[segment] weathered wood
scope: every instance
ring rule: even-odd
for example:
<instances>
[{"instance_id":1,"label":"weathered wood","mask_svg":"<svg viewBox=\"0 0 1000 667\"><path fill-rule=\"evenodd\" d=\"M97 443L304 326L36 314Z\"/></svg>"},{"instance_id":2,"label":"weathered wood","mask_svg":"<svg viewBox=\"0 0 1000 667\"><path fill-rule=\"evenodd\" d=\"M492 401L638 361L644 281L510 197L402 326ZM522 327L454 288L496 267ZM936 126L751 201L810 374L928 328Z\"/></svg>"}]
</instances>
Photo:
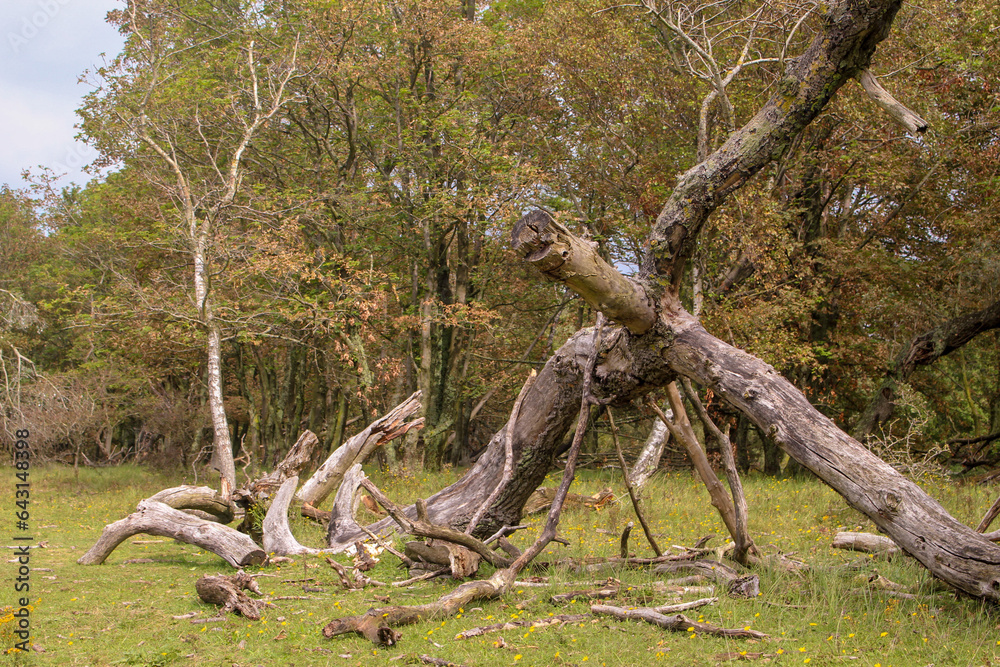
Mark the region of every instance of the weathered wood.
<instances>
[{"instance_id":1,"label":"weathered wood","mask_svg":"<svg viewBox=\"0 0 1000 667\"><path fill-rule=\"evenodd\" d=\"M141 533L172 538L182 542L194 545L218 555L235 568L263 564L267 558L265 552L246 535L226 526L198 518L159 502L145 500L139 503L136 513L106 526L97 542L77 562L83 565L101 564L119 544L129 537Z\"/></svg>"},{"instance_id":2,"label":"weathered wood","mask_svg":"<svg viewBox=\"0 0 1000 667\"><path fill-rule=\"evenodd\" d=\"M620 620L640 620L660 627L669 630L681 632L690 632L736 638L752 638L757 639L767 637L764 633L744 628L728 629L692 620L682 614L664 615L650 608L625 609L606 605L591 605L592 614L611 616Z\"/></svg>"},{"instance_id":3,"label":"weathered wood","mask_svg":"<svg viewBox=\"0 0 1000 667\"><path fill-rule=\"evenodd\" d=\"M364 479L361 484L401 527L405 532L420 537L427 537L461 546L473 551L495 567L510 567L511 561L495 552L473 536L444 526L439 526L431 523L424 518L411 519L368 480ZM443 544L449 552L447 563L451 566L456 573L454 559L463 557L453 553ZM418 517L426 517L426 510L421 511L418 500ZM462 562L457 571L464 571L468 565Z\"/></svg>"},{"instance_id":4,"label":"weathered wood","mask_svg":"<svg viewBox=\"0 0 1000 667\"><path fill-rule=\"evenodd\" d=\"M263 522L263 546L266 553L280 556L284 556L320 553L318 549L305 547L298 542L291 532L288 517L288 509L298 483L298 476L292 476L284 481L273 499Z\"/></svg>"},{"instance_id":5,"label":"weathered wood","mask_svg":"<svg viewBox=\"0 0 1000 667\"><path fill-rule=\"evenodd\" d=\"M812 41L802 54L790 61L781 79L777 81L770 98L745 125L729 135L723 145L704 160L684 173L662 209L648 237L648 250L641 266L641 276L659 284L664 282L675 296L680 287L688 259L695 250L699 234L710 215L755 174L784 153L792 142L820 113L841 87L868 66L877 46L887 35L902 0L842 0L827 5Z\"/></svg>"},{"instance_id":6,"label":"weathered wood","mask_svg":"<svg viewBox=\"0 0 1000 667\"><path fill-rule=\"evenodd\" d=\"M340 484L345 473L356 463L361 463L380 445L404 434L412 428L423 428L423 418L408 422L404 421L419 410L421 392L417 391L392 410L346 442L331 455L302 487L296 495L296 499L315 508L319 506Z\"/></svg>"},{"instance_id":7,"label":"weathered wood","mask_svg":"<svg viewBox=\"0 0 1000 667\"><path fill-rule=\"evenodd\" d=\"M535 210L522 217L514 226L512 236L512 247L528 262L552 279L564 282L580 295L591 305L610 319L621 324L636 334L646 333L656 321L655 306L641 287L621 274L597 254L597 244L579 239L545 211Z\"/></svg>"},{"instance_id":8,"label":"weathered wood","mask_svg":"<svg viewBox=\"0 0 1000 667\"><path fill-rule=\"evenodd\" d=\"M922 118L893 97L881 84L867 68L858 74L857 78L868 96L881 108L908 131L912 134L923 134L930 125Z\"/></svg>"},{"instance_id":9,"label":"weathered wood","mask_svg":"<svg viewBox=\"0 0 1000 667\"><path fill-rule=\"evenodd\" d=\"M755 557L756 548L749 534L748 507L734 457L731 443L727 434L721 431L707 413L698 395L687 378L683 378L684 387L695 410L707 433L715 439L720 449L732 498L734 510L735 532L732 536L735 544L733 559L737 562L746 565L749 558Z\"/></svg>"},{"instance_id":10,"label":"weathered wood","mask_svg":"<svg viewBox=\"0 0 1000 667\"><path fill-rule=\"evenodd\" d=\"M899 546L916 558L936 576L971 596L1000 601L1000 548L949 515L934 499L844 432L812 406L802 393L770 366L708 334L695 319L678 307L671 317L672 344L663 351L671 366L703 385L748 415L767 437L772 438L782 449L841 494L850 505L866 515Z\"/></svg>"},{"instance_id":11,"label":"weathered wood","mask_svg":"<svg viewBox=\"0 0 1000 667\"><path fill-rule=\"evenodd\" d=\"M691 425L675 382L671 382L667 387L668 398L674 417L673 421L668 420L656 404L648 396L646 402L665 425L675 440L683 446L706 488L709 494L711 504L715 507L731 535L735 538L740 532L733 502L708 460L706 452L698 441Z\"/></svg>"},{"instance_id":12,"label":"weathered wood","mask_svg":"<svg viewBox=\"0 0 1000 667\"><path fill-rule=\"evenodd\" d=\"M659 419L654 419L652 428L629 474L629 480L635 489L641 489L658 468L665 447L670 437L665 423ZM664 415L669 419L673 419L673 413L668 408Z\"/></svg>"},{"instance_id":13,"label":"weathered wood","mask_svg":"<svg viewBox=\"0 0 1000 667\"><path fill-rule=\"evenodd\" d=\"M229 612L238 613L246 618L253 620L260 620L260 609L264 606L262 602L252 599L242 591L249 590L260 596L261 592L253 576L241 571L234 575L203 576L196 581L195 587L200 598L207 603L222 606L222 614Z\"/></svg>"},{"instance_id":14,"label":"weathered wood","mask_svg":"<svg viewBox=\"0 0 1000 667\"><path fill-rule=\"evenodd\" d=\"M753 598L759 593L759 578L756 574L742 575L734 569L718 561L706 560L677 560L658 564L653 571L660 574L695 573L725 584L730 595L734 597Z\"/></svg>"},{"instance_id":15,"label":"weathered wood","mask_svg":"<svg viewBox=\"0 0 1000 667\"><path fill-rule=\"evenodd\" d=\"M363 636L376 645L391 646L397 643L403 635L395 627L452 616L474 601L497 598L505 592L514 580L509 569L495 571L489 579L466 582L433 602L414 606L390 606L371 609L360 616L346 617L333 620L323 628L323 637L330 638L342 634L354 633Z\"/></svg>"},{"instance_id":16,"label":"weathered wood","mask_svg":"<svg viewBox=\"0 0 1000 667\"><path fill-rule=\"evenodd\" d=\"M841 531L836 534L831 544L832 548L865 552L870 553L879 553L892 554L899 553L899 547L892 539L882 536L869 533L845 531Z\"/></svg>"},{"instance_id":17,"label":"weathered wood","mask_svg":"<svg viewBox=\"0 0 1000 667\"><path fill-rule=\"evenodd\" d=\"M361 482L366 477L360 464L354 464L344 475L330 511L327 515L328 527L328 544L335 535L348 534L359 535L354 539L365 539L359 536L366 533L357 522L354 517L354 500ZM344 545L344 549L350 545Z\"/></svg>"},{"instance_id":18,"label":"weathered wood","mask_svg":"<svg viewBox=\"0 0 1000 667\"><path fill-rule=\"evenodd\" d=\"M280 487L287 479L298 476L309 462L319 441L318 437L311 431L307 429L302 433L283 459L270 473L256 480L250 485L249 490L257 494L262 492L269 494Z\"/></svg>"},{"instance_id":19,"label":"weathered wood","mask_svg":"<svg viewBox=\"0 0 1000 667\"><path fill-rule=\"evenodd\" d=\"M199 487L188 485L184 485L165 489L147 499L153 502L161 502L172 508L180 510L194 510L202 512L213 517L215 521L227 524L233 521L234 515L234 507L216 490L206 486Z\"/></svg>"}]
</instances>

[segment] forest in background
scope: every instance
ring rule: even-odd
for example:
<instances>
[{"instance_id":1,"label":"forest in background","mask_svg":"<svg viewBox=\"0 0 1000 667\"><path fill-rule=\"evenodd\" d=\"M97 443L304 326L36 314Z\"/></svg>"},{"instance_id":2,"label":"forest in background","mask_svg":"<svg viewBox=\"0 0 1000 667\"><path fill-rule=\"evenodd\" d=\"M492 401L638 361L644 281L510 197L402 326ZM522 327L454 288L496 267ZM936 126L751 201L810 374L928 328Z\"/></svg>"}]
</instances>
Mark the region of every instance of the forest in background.
<instances>
[{"instance_id":1,"label":"forest in background","mask_svg":"<svg viewBox=\"0 0 1000 667\"><path fill-rule=\"evenodd\" d=\"M233 453L265 469L281 458L305 427L317 433L327 451L420 388L425 428L383 451L384 464L435 468L469 461L504 423L525 376L595 314L563 284L546 282L510 250L510 229L525 210L543 207L625 273L638 271L648 231L680 174L714 150L780 86L786 58L810 42L822 17L815 4L726 2L617 5L595 2L335 2L139 1L109 16L127 38L123 53L87 78L96 86L79 111L81 133L99 152L108 175L81 188L55 191L50 174L36 172L34 189L0 191L0 341L5 445L15 429L30 425L37 454L69 462L104 464L132 459L190 466L207 460L219 435L209 405L216 372ZM890 433L876 440L911 457L936 451L957 470L994 465L1000 428L1000 226L995 193L1000 162L997 39L1000 11L989 2L905 4L870 68L891 93L930 125L926 133L902 129L852 81L772 164L742 187L711 217L683 280L682 299L714 335L769 362L843 429ZM731 428L740 465L778 474L784 455L735 410L702 397ZM978 329L952 349L910 345L921 334L942 340L978 312ZM863 424L879 395L902 405L881 423ZM637 450L653 419L635 410L631 422ZM221 364L211 369L213 338Z\"/></svg>"}]
</instances>

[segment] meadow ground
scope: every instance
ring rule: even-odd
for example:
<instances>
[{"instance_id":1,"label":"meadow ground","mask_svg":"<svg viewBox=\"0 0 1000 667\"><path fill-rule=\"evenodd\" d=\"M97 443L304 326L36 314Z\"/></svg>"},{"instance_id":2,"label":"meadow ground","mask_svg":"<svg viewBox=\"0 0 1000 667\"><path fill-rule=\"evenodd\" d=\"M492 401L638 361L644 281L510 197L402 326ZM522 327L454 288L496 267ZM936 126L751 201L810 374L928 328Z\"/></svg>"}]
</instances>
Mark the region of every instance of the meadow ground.
<instances>
[{"instance_id":1,"label":"meadow ground","mask_svg":"<svg viewBox=\"0 0 1000 667\"><path fill-rule=\"evenodd\" d=\"M587 666L759 664L782 665L935 666L1000 664L1000 632L995 610L942 588L909 558L883 562L829 547L837 530L872 530L871 524L815 479L780 480L752 475L745 480L754 538L765 553L783 552L808 563L812 570L801 576L770 569L760 569L761 595L752 601L721 596L716 604L699 610L704 621L727 627L749 627L770 635L764 640L722 639L604 618L569 625L504 631L461 641L454 637L463 630L508 619L542 619L554 614L579 614L589 610L584 599L557 606L548 603L550 594L567 590L564 586L516 589L502 600L477 603L454 618L404 627L400 644L381 650L357 636L323 639L320 629L333 618L385 604L374 596L389 596L393 604L414 604L434 599L456 584L447 580L419 583L410 588L377 588L348 592L339 587L334 571L319 557L299 557L294 562L260 568L262 592L277 599L256 623L232 615L223 622L198 625L176 617L198 611L196 619L214 616L214 609L198 600L193 583L202 575L232 572L220 558L189 545L140 535L125 541L102 566L79 566L75 561L95 542L105 524L130 514L138 501L163 488L195 480L133 467L81 470L78 479L67 468L52 466L31 469L30 533L45 546L31 551L30 592L32 653L2 655L0 664L77 665L416 665L424 654L471 666L504 665ZM656 475L644 491L654 531L663 545L690 545L708 533L725 534L702 485L687 472ZM568 510L559 529L572 546L553 545L542 558L616 554L619 532L634 515L617 470L584 471L573 490L589 494L609 485L623 500L599 511ZM974 526L996 495L997 489L932 481L925 486L959 519ZM399 503L425 496L456 478L458 471L412 477L371 473L374 481ZM18 564L5 555L0 576L0 644L13 646L11 604L22 594L14 592ZM652 606L672 601L640 597L654 575L640 569L613 573L632 588L635 597L615 604ZM867 589L857 578L876 570L888 579L908 586L915 600ZM14 471L10 469L0 491L8 520L1 543L7 545L15 531ZM291 528L302 544L322 546L322 530L295 516ZM370 574L387 582L407 578L390 555ZM541 572L555 582L594 579L558 570ZM638 555L653 555L636 529L630 547ZM525 530L514 541L523 545L534 539L533 530ZM540 514L528 520L536 529L543 518Z\"/></svg>"}]
</instances>

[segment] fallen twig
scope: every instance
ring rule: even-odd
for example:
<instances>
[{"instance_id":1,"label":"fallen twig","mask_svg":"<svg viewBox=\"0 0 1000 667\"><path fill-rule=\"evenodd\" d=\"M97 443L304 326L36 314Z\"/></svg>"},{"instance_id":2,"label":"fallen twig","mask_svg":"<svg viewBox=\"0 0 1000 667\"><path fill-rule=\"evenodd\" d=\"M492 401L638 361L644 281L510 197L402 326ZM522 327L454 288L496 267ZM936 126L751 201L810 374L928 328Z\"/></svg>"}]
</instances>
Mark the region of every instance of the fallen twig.
<instances>
[{"instance_id":1,"label":"fallen twig","mask_svg":"<svg viewBox=\"0 0 1000 667\"><path fill-rule=\"evenodd\" d=\"M682 614L664 615L650 608L627 609L605 605L592 605L591 612L596 615L607 615L623 620L639 620L650 623L669 630L738 638L763 638L768 636L764 633L744 628L728 629L692 620Z\"/></svg>"}]
</instances>

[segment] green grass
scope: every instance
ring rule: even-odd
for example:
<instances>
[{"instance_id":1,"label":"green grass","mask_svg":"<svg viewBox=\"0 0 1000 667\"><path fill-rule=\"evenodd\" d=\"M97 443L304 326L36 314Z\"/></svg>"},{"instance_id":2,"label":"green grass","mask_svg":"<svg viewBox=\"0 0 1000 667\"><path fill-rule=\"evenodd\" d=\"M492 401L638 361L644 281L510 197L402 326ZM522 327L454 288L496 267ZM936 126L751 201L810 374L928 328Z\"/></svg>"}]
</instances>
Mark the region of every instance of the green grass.
<instances>
[{"instance_id":1,"label":"green grass","mask_svg":"<svg viewBox=\"0 0 1000 667\"><path fill-rule=\"evenodd\" d=\"M503 600L477 603L455 618L405 627L400 645L379 650L357 636L324 639L319 631L330 619L384 604L373 596L389 595L394 605L431 601L455 585L447 581L421 583L409 589L379 588L345 593L332 570L318 557L297 558L294 563L262 568L261 590L273 596L307 596L311 599L277 601L257 623L234 617L206 626L172 618L197 610L204 619L215 612L197 598L193 582L202 575L232 572L218 556L166 539L137 536L120 545L104 565L87 567L75 564L107 523L126 516L143 497L188 480L131 467L81 470L78 483L70 470L59 467L35 468L31 472L33 534L47 545L31 553L32 640L44 652L0 657L0 664L115 665L412 665L422 653L468 665L715 665L751 658L753 663L780 665L991 665L1000 661L1000 636L991 609L943 589L910 559L865 564L889 579L910 586L918 600L899 599L890 593L866 591L848 565L865 559L860 555L830 549L831 538L839 529L871 529L871 525L828 488L813 480L746 479L753 535L765 553L785 552L813 567L804 577L769 569L760 571L762 595L754 601L721 597L718 604L699 610L704 621L730 627L752 627L771 636L760 641L730 640L663 631L652 626L603 619L557 628L509 630L463 641L453 639L460 631L513 618L532 619L588 611L584 600L554 608L547 596L566 587L516 589ZM654 477L646 491L651 518L662 545L689 545L707 533L725 534L701 484L685 472ZM586 471L573 489L586 494L610 485L625 501L597 512L578 510L565 513L560 529L572 546L551 546L541 558L615 555L620 531L634 516L616 471ZM930 490L958 519L974 524L992 501L992 488L939 484ZM373 474L374 481L398 502L425 496L456 478L457 471L414 479ZM622 571L615 575L632 586L635 597L621 604L665 604L664 599L642 601L638 593L655 576L646 571ZM11 604L16 567L7 555L0 577L0 606ZM322 546L323 532L303 520L293 517L292 529L303 544ZM406 577L390 556L371 574L384 582ZM0 490L5 507L13 508L13 470ZM652 555L637 528L630 544L637 555ZM0 639L10 647L10 618L0 612ZM550 570L552 580L593 579ZM308 579L324 592L303 592L301 579ZM519 533L515 542L526 545L534 536L531 530ZM124 564L135 558L152 559L150 563ZM542 516L528 519L536 529Z\"/></svg>"}]
</instances>

